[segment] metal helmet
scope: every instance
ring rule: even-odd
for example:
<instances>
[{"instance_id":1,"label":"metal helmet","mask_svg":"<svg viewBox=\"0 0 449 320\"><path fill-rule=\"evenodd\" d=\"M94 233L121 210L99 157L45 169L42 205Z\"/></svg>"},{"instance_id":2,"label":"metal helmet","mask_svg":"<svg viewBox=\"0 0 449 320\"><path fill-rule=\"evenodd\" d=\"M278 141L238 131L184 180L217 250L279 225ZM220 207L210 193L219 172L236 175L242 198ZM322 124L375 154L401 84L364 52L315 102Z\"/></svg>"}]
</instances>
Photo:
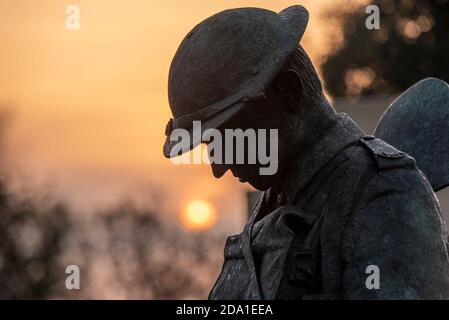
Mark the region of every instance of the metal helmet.
<instances>
[{"instance_id":1,"label":"metal helmet","mask_svg":"<svg viewBox=\"0 0 449 320\"><path fill-rule=\"evenodd\" d=\"M303 6L290 6L278 14L272 11L258 8L242 8L226 10L212 16L200 23L184 38L177 51L171 64L168 82L169 103L173 116L169 121L166 128L167 137L163 150L165 157L174 157L191 149L201 143L201 135L208 129L218 127L235 114L248 102L264 96L265 90L290 55L298 46L308 22L308 12ZM195 134L189 142L170 140L173 129L185 129L192 133L192 121L201 121L201 134Z\"/></svg>"}]
</instances>

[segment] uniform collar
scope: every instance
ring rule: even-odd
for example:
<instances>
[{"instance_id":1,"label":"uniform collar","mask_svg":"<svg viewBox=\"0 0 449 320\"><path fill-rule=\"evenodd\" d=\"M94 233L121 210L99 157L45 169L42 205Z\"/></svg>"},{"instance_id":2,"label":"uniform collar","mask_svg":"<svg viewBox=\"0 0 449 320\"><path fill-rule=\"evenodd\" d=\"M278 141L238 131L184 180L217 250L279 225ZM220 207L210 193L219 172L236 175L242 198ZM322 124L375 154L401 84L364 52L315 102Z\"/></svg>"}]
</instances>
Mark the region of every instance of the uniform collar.
<instances>
[{"instance_id":1,"label":"uniform collar","mask_svg":"<svg viewBox=\"0 0 449 320\"><path fill-rule=\"evenodd\" d=\"M294 204L298 194L306 185L320 170L328 162L341 150L350 144L358 140L365 135L363 132L353 120L346 113L340 113L336 121L316 144L308 150L301 152L296 159L294 164L279 184L273 186L264 193L263 199L268 200L270 197L277 196L277 205Z\"/></svg>"}]
</instances>

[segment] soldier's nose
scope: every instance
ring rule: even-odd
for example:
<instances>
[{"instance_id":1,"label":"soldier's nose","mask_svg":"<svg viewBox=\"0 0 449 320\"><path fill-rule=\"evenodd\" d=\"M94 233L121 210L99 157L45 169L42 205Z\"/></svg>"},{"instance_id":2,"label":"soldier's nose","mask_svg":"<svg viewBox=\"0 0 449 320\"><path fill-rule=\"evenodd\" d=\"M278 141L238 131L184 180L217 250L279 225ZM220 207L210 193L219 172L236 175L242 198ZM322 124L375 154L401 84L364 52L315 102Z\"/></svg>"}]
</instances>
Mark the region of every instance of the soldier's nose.
<instances>
[{"instance_id":1,"label":"soldier's nose","mask_svg":"<svg viewBox=\"0 0 449 320\"><path fill-rule=\"evenodd\" d=\"M226 172L229 169L227 165L221 164L211 164L212 171L215 178L221 178Z\"/></svg>"}]
</instances>

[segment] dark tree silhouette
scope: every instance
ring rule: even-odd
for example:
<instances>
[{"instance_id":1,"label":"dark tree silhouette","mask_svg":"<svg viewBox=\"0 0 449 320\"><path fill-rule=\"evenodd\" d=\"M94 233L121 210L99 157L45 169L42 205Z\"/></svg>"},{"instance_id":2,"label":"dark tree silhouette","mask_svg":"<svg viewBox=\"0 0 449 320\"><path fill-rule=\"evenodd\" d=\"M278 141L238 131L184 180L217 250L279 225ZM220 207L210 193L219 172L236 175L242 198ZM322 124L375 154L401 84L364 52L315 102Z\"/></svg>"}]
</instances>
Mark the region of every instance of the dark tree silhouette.
<instances>
[{"instance_id":1,"label":"dark tree silhouette","mask_svg":"<svg viewBox=\"0 0 449 320\"><path fill-rule=\"evenodd\" d=\"M8 198L2 186L0 205L0 299L32 299L49 298L54 285L58 282L64 283L64 269L58 258L62 251L63 239L69 225L67 213L62 207L58 206L44 213L38 211L28 203L24 203L18 208L12 209L8 202Z\"/></svg>"},{"instance_id":2,"label":"dark tree silhouette","mask_svg":"<svg viewBox=\"0 0 449 320\"><path fill-rule=\"evenodd\" d=\"M84 217L78 218L61 204L48 208L42 208L31 199L18 201L0 184L0 299L94 298L115 297L138 299L163 299L206 298L209 290L222 262L223 237L211 233L193 234L179 230L176 224L166 223L152 211L138 209L129 202L105 212L99 212L90 218ZM65 286L65 267L72 264L77 265L81 271L81 290L77 291L68 290ZM103 281L99 282L99 274Z\"/></svg>"},{"instance_id":3,"label":"dark tree silhouette","mask_svg":"<svg viewBox=\"0 0 449 320\"><path fill-rule=\"evenodd\" d=\"M429 76L438 77L449 82L449 0L375 0L370 3L376 5L380 8L380 30L368 30L365 26L365 21L369 15L365 12L365 7L360 10L348 14L344 13L337 14L337 19L342 19L344 26L344 44L339 50L329 57L322 67L326 88L332 96L356 96L366 94L392 94L401 92L418 81ZM332 16L335 20L335 11Z\"/></svg>"},{"instance_id":4,"label":"dark tree silhouette","mask_svg":"<svg viewBox=\"0 0 449 320\"><path fill-rule=\"evenodd\" d=\"M2 158L3 152L2 145L11 119L10 114L0 110L0 299L97 298L163 299L206 298L222 262L223 237L212 232L200 233L190 233L180 230L178 226L159 210L158 197L152 197L152 209L139 209L129 201L103 212L98 212L88 217L69 210L65 205L58 203L52 206L44 205L32 197L26 199L10 193L7 185L8 181L3 174L8 168L3 167ZM67 266L73 264L79 266L81 277L81 290L68 290L65 285ZM47 199L53 199L50 194Z\"/></svg>"}]
</instances>

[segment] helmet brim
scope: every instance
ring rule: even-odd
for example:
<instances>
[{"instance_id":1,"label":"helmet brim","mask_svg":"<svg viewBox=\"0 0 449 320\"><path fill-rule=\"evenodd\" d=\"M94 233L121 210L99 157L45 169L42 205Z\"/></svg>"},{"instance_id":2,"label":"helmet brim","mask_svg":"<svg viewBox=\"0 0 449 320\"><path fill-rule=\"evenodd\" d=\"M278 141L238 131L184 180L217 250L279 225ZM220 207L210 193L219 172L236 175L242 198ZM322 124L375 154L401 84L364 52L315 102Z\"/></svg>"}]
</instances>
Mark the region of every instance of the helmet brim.
<instances>
[{"instance_id":1,"label":"helmet brim","mask_svg":"<svg viewBox=\"0 0 449 320\"><path fill-rule=\"evenodd\" d=\"M167 136L163 149L163 153L166 158L171 158L179 156L193 149L205 141L209 141L208 129L215 129L223 127L230 118L239 113L245 105L245 102L240 102L231 106L227 109L211 118L201 121L200 130L194 132L194 128L184 129L189 139L181 138L175 130L179 130L180 128L173 130L171 134Z\"/></svg>"}]
</instances>

